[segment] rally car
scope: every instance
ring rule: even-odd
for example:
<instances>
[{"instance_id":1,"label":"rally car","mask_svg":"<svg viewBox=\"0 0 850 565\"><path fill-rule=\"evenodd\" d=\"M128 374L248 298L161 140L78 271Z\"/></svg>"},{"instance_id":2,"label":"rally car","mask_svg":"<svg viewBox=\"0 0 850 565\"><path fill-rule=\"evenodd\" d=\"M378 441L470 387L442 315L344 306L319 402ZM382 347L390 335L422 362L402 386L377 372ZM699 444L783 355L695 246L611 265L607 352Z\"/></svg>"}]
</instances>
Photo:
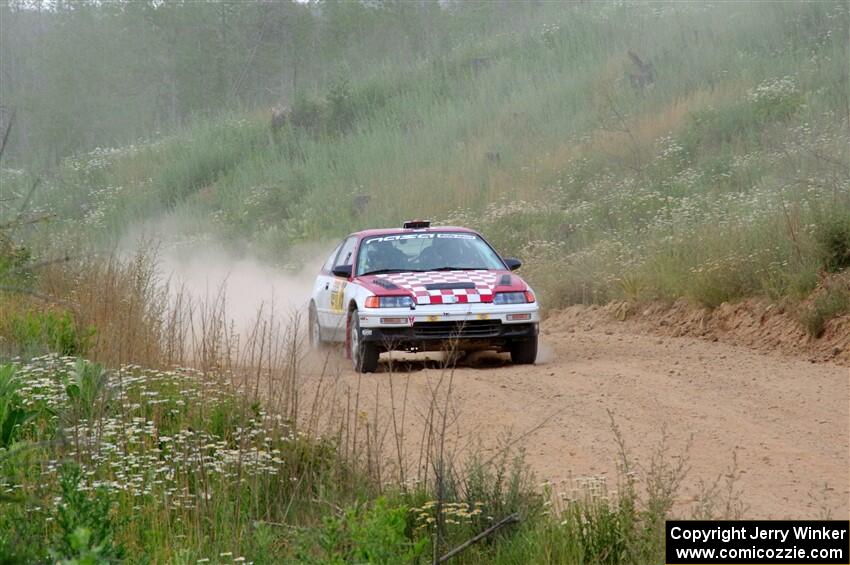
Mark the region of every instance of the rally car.
<instances>
[{"instance_id":1,"label":"rally car","mask_svg":"<svg viewBox=\"0 0 850 565\"><path fill-rule=\"evenodd\" d=\"M445 350L459 351L492 350L509 353L513 364L533 364L537 355L539 308L532 288L512 271L522 266L520 260L501 257L478 232L460 227L431 227L428 221L405 222L401 229L371 229L354 233L345 238L328 257L315 281L309 307L310 341L315 346L328 342L342 342L357 372L372 372L377 368L380 352L394 350L415 352Z\"/></svg>"}]
</instances>

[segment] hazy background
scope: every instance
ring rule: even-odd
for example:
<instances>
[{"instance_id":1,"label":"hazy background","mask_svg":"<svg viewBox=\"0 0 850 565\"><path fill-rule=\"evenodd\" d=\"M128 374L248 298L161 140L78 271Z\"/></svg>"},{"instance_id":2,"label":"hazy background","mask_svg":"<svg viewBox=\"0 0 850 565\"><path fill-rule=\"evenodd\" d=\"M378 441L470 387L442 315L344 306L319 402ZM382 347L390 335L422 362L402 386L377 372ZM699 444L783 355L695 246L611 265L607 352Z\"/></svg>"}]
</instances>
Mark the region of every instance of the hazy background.
<instances>
[{"instance_id":1,"label":"hazy background","mask_svg":"<svg viewBox=\"0 0 850 565\"><path fill-rule=\"evenodd\" d=\"M16 110L18 121L5 158L28 164L54 165L67 156L100 147L113 147L168 132L201 116L216 116L227 111L291 104L297 94L323 88L331 79L350 80L379 76L387 71L446 56L473 39L525 29L543 14L544 3L395 1L351 2L336 1L306 2L281 1L265 2L110 1L25 0L2 2L0 15L2 98L6 110Z\"/></svg>"}]
</instances>

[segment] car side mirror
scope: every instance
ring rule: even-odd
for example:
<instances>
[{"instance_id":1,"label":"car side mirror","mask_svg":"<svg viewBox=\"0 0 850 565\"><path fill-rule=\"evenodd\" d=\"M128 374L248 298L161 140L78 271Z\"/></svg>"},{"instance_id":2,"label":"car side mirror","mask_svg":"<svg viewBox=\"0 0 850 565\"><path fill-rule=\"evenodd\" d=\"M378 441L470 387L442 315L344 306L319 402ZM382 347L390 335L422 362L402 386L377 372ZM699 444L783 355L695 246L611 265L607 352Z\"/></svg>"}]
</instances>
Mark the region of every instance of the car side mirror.
<instances>
[{"instance_id":1,"label":"car side mirror","mask_svg":"<svg viewBox=\"0 0 850 565\"><path fill-rule=\"evenodd\" d=\"M337 277L350 278L352 271L352 265L338 265L332 268L332 274Z\"/></svg>"},{"instance_id":2,"label":"car side mirror","mask_svg":"<svg viewBox=\"0 0 850 565\"><path fill-rule=\"evenodd\" d=\"M519 259L513 258L504 258L503 261L510 271L515 271L521 267L522 263Z\"/></svg>"}]
</instances>

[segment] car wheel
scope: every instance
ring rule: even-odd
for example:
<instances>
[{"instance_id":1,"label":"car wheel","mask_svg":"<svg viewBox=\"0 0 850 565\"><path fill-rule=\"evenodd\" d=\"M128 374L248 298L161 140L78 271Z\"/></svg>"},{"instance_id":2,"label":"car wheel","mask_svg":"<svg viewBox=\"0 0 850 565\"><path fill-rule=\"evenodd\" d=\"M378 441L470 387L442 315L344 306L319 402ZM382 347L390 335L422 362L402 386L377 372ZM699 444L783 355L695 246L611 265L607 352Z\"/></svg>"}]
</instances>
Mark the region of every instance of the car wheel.
<instances>
[{"instance_id":1,"label":"car wheel","mask_svg":"<svg viewBox=\"0 0 850 565\"><path fill-rule=\"evenodd\" d=\"M510 353L512 364L534 364L537 356L538 344L538 339L537 335L522 341L516 341L510 344Z\"/></svg>"},{"instance_id":2,"label":"car wheel","mask_svg":"<svg viewBox=\"0 0 850 565\"><path fill-rule=\"evenodd\" d=\"M309 327L309 343L311 347L318 348L325 344L322 338L321 327L319 323L317 312L315 304L311 302L309 309L308 321Z\"/></svg>"},{"instance_id":3,"label":"car wheel","mask_svg":"<svg viewBox=\"0 0 850 565\"><path fill-rule=\"evenodd\" d=\"M349 330L349 335L348 339L351 357L355 372L364 373L374 372L377 368L379 356L379 350L375 344L363 340L359 325L359 318L357 310L353 310L350 315L348 324Z\"/></svg>"}]
</instances>

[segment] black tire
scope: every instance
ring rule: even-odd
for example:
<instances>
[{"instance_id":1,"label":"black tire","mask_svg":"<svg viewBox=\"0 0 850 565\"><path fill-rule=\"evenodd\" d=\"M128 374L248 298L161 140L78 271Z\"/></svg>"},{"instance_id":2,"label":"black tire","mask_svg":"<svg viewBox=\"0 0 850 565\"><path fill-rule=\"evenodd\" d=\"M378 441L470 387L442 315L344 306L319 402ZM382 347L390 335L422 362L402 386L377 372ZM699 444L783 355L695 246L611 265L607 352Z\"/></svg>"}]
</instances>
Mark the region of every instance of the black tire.
<instances>
[{"instance_id":1,"label":"black tire","mask_svg":"<svg viewBox=\"0 0 850 565\"><path fill-rule=\"evenodd\" d=\"M318 321L318 317L315 304L311 302L309 309L308 321L309 343L312 348L320 348L326 344L322 336L321 327Z\"/></svg>"},{"instance_id":2,"label":"black tire","mask_svg":"<svg viewBox=\"0 0 850 565\"><path fill-rule=\"evenodd\" d=\"M350 353L355 371L359 373L370 373L375 371L378 365L379 355L379 349L374 343L363 341L359 325L359 317L356 309L350 312L348 325L349 329L348 344L349 342Z\"/></svg>"},{"instance_id":3,"label":"black tire","mask_svg":"<svg viewBox=\"0 0 850 565\"><path fill-rule=\"evenodd\" d=\"M536 360L538 348L538 336L534 336L524 340L511 343L510 348L510 354L512 363L517 365L534 364Z\"/></svg>"}]
</instances>

